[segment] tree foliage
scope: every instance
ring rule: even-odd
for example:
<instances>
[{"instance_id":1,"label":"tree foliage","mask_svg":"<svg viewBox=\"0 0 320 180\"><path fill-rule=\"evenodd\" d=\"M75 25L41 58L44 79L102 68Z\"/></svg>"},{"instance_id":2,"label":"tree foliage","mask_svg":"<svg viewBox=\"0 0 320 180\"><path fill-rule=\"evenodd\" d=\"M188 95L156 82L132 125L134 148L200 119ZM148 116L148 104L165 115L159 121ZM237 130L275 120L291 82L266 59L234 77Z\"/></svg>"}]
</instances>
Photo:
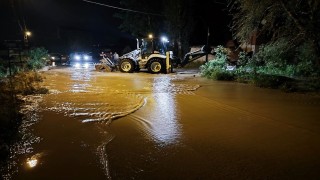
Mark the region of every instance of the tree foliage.
<instances>
[{"instance_id":1,"label":"tree foliage","mask_svg":"<svg viewBox=\"0 0 320 180\"><path fill-rule=\"evenodd\" d=\"M229 6L230 10L233 15L233 22L232 29L236 38L242 42L247 42L253 32L257 32L257 40L261 43L266 43L275 42L283 38L288 39L286 48L298 48L305 43L309 43L312 50L317 56L313 63L320 68L320 1L316 0L286 0L288 1L280 0L276 1L270 0L229 0Z\"/></svg>"},{"instance_id":2,"label":"tree foliage","mask_svg":"<svg viewBox=\"0 0 320 180\"><path fill-rule=\"evenodd\" d=\"M176 49L176 53L179 57L183 57L183 56L188 50L190 37L193 31L195 24L194 18L193 17L194 13L193 11L194 1L192 0L172 0L168 2L165 2L165 10L164 10L166 17L166 29L170 35L171 35L175 45Z\"/></svg>"},{"instance_id":3,"label":"tree foliage","mask_svg":"<svg viewBox=\"0 0 320 180\"><path fill-rule=\"evenodd\" d=\"M218 80L234 80L234 73L231 71L226 70L227 66L227 49L220 45L214 50L215 52L215 58L212 60L201 66L200 65L201 75L203 76L211 79Z\"/></svg>"},{"instance_id":4,"label":"tree foliage","mask_svg":"<svg viewBox=\"0 0 320 180\"><path fill-rule=\"evenodd\" d=\"M31 50L30 49L29 56L27 63L27 67L31 70L35 70L40 69L45 66L46 62L46 57L48 56L48 52L45 48L41 47L39 48L35 48Z\"/></svg>"},{"instance_id":5,"label":"tree foliage","mask_svg":"<svg viewBox=\"0 0 320 180\"><path fill-rule=\"evenodd\" d=\"M188 51L189 45L190 36L193 31L194 27L193 13L192 9L194 0L189 0L185 1L181 0L161 1L157 1L143 0L139 1L129 0L122 0L121 3L124 6L129 9L143 12L145 13L141 13L126 11L122 11L114 15L121 19L122 23L120 27L123 31L130 32L133 36L138 37L146 37L150 33L151 33L157 36L161 35L162 33L166 33L171 36L169 37L174 44L175 49L175 53L181 57Z\"/></svg>"}]
</instances>

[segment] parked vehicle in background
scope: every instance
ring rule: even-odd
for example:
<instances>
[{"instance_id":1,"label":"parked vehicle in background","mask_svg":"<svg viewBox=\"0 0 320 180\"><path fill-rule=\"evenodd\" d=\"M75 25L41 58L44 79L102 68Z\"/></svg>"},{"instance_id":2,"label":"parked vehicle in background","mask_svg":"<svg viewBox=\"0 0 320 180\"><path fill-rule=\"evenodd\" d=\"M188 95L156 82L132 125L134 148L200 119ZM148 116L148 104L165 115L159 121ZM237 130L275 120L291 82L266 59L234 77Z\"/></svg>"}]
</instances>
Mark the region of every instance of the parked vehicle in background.
<instances>
[{"instance_id":1,"label":"parked vehicle in background","mask_svg":"<svg viewBox=\"0 0 320 180\"><path fill-rule=\"evenodd\" d=\"M68 64L73 67L78 68L88 68L94 64L93 61L93 59L91 53L87 52L75 52L70 54Z\"/></svg>"},{"instance_id":2,"label":"parked vehicle in background","mask_svg":"<svg viewBox=\"0 0 320 180\"><path fill-rule=\"evenodd\" d=\"M68 55L64 54L56 53L49 53L49 58L48 58L49 60L48 65L55 66L66 65L69 59Z\"/></svg>"},{"instance_id":3,"label":"parked vehicle in background","mask_svg":"<svg viewBox=\"0 0 320 180\"><path fill-rule=\"evenodd\" d=\"M50 59L49 65L53 66L60 65L62 64L61 59L61 54L57 53L49 53L49 61Z\"/></svg>"},{"instance_id":4,"label":"parked vehicle in background","mask_svg":"<svg viewBox=\"0 0 320 180\"><path fill-rule=\"evenodd\" d=\"M67 65L67 63L69 60L69 56L65 54L61 54L61 65Z\"/></svg>"}]
</instances>

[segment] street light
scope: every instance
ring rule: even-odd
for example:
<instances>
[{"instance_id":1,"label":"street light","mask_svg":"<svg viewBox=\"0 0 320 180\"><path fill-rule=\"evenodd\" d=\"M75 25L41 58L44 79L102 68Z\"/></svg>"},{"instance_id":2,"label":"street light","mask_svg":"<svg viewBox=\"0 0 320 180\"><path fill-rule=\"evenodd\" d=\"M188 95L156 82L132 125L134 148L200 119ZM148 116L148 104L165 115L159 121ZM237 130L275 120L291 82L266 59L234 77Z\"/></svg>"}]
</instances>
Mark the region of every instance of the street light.
<instances>
[{"instance_id":1,"label":"street light","mask_svg":"<svg viewBox=\"0 0 320 180\"><path fill-rule=\"evenodd\" d=\"M31 36L31 32L27 30L26 30L24 34L24 39L27 44L28 42L28 37Z\"/></svg>"},{"instance_id":2,"label":"street light","mask_svg":"<svg viewBox=\"0 0 320 180\"><path fill-rule=\"evenodd\" d=\"M31 32L30 31L26 31L25 34L27 36L31 36Z\"/></svg>"}]
</instances>

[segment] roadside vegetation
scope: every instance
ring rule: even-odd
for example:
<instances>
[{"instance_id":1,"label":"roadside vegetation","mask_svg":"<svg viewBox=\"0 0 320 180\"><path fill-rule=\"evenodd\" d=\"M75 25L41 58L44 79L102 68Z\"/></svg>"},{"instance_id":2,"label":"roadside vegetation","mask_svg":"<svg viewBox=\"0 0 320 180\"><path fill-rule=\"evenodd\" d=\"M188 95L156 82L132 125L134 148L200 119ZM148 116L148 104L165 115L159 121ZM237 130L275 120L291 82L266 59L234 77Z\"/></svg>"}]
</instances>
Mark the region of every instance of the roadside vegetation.
<instances>
[{"instance_id":1,"label":"roadside vegetation","mask_svg":"<svg viewBox=\"0 0 320 180\"><path fill-rule=\"evenodd\" d=\"M19 134L18 129L21 123L22 115L20 112L22 101L17 98L17 95L22 95L41 94L49 92L47 89L41 87L40 84L43 79L38 72L38 70L44 67L46 63L47 51L43 48L35 48L31 50L26 55L22 57L24 63L18 66L12 63L8 64L6 60L1 59L2 64L0 64L0 118L0 170L6 162L7 157L8 159L10 145L20 139L21 134Z\"/></svg>"},{"instance_id":2,"label":"roadside vegetation","mask_svg":"<svg viewBox=\"0 0 320 180\"><path fill-rule=\"evenodd\" d=\"M320 33L320 10L320 3L315 0L308 0L304 2L292 0L284 1L281 0L276 2L271 0L256 1L254 0L229 0L229 10L233 16L232 29L235 39L241 44L258 45L259 48L251 50L251 52L244 50L238 54L238 60L235 65L235 70L230 70L227 66L230 60L228 56L227 49L220 46L216 48L216 58L201 67L201 72L203 76L218 80L233 80L252 83L260 87L279 88L289 91L320 91Z\"/></svg>"},{"instance_id":3,"label":"roadside vegetation","mask_svg":"<svg viewBox=\"0 0 320 180\"><path fill-rule=\"evenodd\" d=\"M289 52L284 52L281 45L267 44L269 45L262 46L258 52L254 56L250 57L244 52L240 52L237 64L230 69L228 58L227 49L219 45L215 50L216 55L214 59L205 64L200 67L201 75L210 79L219 80L236 81L246 83L251 83L261 87L282 89L286 91L293 91L308 92L312 91L316 92L320 90L320 83L319 79L320 71L312 62L316 59L314 53L309 52L310 50L306 44L303 45L297 49L299 51Z\"/></svg>"}]
</instances>

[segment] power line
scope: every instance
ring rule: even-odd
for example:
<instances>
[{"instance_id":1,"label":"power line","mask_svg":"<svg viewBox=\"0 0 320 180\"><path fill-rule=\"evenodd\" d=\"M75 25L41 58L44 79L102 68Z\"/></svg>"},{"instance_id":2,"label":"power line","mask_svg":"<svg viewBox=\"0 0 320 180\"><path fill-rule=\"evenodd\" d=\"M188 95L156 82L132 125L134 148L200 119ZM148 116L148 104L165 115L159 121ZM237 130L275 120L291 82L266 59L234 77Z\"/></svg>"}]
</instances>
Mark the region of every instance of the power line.
<instances>
[{"instance_id":1,"label":"power line","mask_svg":"<svg viewBox=\"0 0 320 180\"><path fill-rule=\"evenodd\" d=\"M13 0L9 1L11 2L11 7L14 15L17 21L18 25L19 26L21 31L23 32L23 28L21 24L20 18L17 13L16 10L15 5Z\"/></svg>"},{"instance_id":2,"label":"power line","mask_svg":"<svg viewBox=\"0 0 320 180\"><path fill-rule=\"evenodd\" d=\"M221 2L217 0L215 0L214 3L217 4L226 5L228 3L224 2Z\"/></svg>"},{"instance_id":3,"label":"power line","mask_svg":"<svg viewBox=\"0 0 320 180\"><path fill-rule=\"evenodd\" d=\"M120 10L125 11L127 11L137 13L149 15L159 16L163 16L165 15L155 13L151 13L140 11L130 9L122 8L118 7L105 4L92 1L86 0L82 0L85 2L94 4L107 7Z\"/></svg>"}]
</instances>

